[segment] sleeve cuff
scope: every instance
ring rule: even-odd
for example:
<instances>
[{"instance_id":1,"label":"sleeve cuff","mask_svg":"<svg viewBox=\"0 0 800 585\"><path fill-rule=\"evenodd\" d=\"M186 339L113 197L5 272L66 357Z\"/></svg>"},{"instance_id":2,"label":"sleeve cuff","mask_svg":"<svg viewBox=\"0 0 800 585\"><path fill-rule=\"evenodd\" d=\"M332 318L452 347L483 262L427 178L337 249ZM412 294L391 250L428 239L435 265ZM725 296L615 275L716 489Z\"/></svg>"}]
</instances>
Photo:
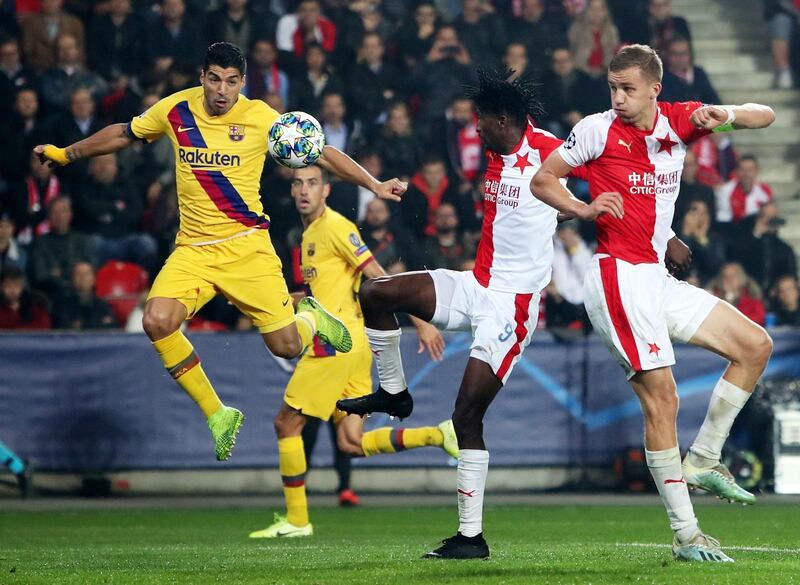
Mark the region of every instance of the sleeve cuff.
<instances>
[{"instance_id":1,"label":"sleeve cuff","mask_svg":"<svg viewBox=\"0 0 800 585\"><path fill-rule=\"evenodd\" d=\"M374 256L371 255L371 256L364 260L357 268L358 272L363 271L364 268L373 261L375 260Z\"/></svg>"}]
</instances>

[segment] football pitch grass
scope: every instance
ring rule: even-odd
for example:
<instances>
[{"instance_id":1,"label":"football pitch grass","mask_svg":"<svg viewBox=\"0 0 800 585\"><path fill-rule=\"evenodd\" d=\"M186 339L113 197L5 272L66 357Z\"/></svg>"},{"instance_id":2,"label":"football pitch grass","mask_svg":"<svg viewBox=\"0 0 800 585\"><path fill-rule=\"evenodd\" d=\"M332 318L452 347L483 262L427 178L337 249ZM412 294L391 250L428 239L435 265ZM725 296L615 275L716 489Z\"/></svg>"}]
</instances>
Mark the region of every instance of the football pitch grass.
<instances>
[{"instance_id":1,"label":"football pitch grass","mask_svg":"<svg viewBox=\"0 0 800 585\"><path fill-rule=\"evenodd\" d=\"M260 507L188 507L138 508L135 501L123 508L37 510L35 500L20 509L0 504L0 583L73 584L249 583L270 584L396 584L617 583L734 584L800 583L800 507L795 503L768 502L747 508L700 503L696 507L704 530L722 541L724 549L736 560L736 564L690 564L673 562L669 546L671 538L663 509L656 499L634 504L533 505L529 503L486 505L485 532L491 548L490 560L460 561L423 560L418 557L455 532L455 504L423 506L415 505L350 509L319 507L311 510L315 537L280 540L249 540L248 532L268 525L273 511Z\"/></svg>"}]
</instances>

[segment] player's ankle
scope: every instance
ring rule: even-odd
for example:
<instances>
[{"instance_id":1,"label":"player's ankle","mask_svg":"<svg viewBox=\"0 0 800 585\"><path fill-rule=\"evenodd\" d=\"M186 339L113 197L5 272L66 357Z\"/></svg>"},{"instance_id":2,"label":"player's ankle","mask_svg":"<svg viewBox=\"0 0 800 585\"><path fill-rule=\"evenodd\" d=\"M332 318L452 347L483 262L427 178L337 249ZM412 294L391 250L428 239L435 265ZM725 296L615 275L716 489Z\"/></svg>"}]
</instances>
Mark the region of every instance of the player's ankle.
<instances>
[{"instance_id":1,"label":"player's ankle","mask_svg":"<svg viewBox=\"0 0 800 585\"><path fill-rule=\"evenodd\" d=\"M716 466L719 462L719 458L708 457L700 454L690 449L687 455L687 460L690 465L696 468L704 469Z\"/></svg>"}]
</instances>

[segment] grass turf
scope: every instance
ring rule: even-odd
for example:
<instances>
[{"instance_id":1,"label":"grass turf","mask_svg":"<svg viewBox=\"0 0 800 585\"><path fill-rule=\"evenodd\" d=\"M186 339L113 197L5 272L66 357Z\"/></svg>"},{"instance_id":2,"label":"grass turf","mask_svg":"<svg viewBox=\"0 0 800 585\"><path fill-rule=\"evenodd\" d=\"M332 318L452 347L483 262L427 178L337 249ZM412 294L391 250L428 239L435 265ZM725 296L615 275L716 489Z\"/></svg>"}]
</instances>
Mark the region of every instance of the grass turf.
<instances>
[{"instance_id":1,"label":"grass turf","mask_svg":"<svg viewBox=\"0 0 800 585\"><path fill-rule=\"evenodd\" d=\"M487 506L485 528L493 556L487 561L449 561L421 560L419 556L455 531L455 507L365 508L351 510L320 508L312 510L315 537L281 540L248 540L247 533L268 525L272 514L264 509L110 510L42 512L0 511L0 583L85 584L106 583L159 584L163 583L356 584L365 583L414 585L424 583L492 584L521 583L669 583L684 584L799 583L800 579L800 511L797 506L773 504L745 508L699 504L696 508L704 529L730 547L762 548L771 550L726 550L738 561L734 564L690 564L673 562L668 546L671 538L663 510L658 505Z\"/></svg>"}]
</instances>

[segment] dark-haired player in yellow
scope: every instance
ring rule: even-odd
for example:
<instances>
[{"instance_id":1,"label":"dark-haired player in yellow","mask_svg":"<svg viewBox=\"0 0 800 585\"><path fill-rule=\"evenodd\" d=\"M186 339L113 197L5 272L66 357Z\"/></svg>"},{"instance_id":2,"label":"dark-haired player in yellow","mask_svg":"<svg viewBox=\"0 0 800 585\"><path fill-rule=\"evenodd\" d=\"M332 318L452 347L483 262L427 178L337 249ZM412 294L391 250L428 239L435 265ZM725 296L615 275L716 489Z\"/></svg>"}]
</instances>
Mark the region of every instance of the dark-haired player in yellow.
<instances>
[{"instance_id":1,"label":"dark-haired player in yellow","mask_svg":"<svg viewBox=\"0 0 800 585\"><path fill-rule=\"evenodd\" d=\"M288 358L299 356L315 335L343 352L349 351L352 343L346 327L311 297L298 304L296 315L269 234L269 219L263 212L258 189L267 150L267 133L279 114L263 102L239 95L245 81L246 61L241 49L229 43L216 43L207 48L199 86L167 96L128 124L115 124L63 149L47 143L34 148L43 163L64 165L80 159L119 151L139 140L151 142L166 134L174 145L180 224L175 249L154 281L144 312L144 328L168 372L196 402L208 420L218 461L228 459L244 415L239 410L223 405L205 374L191 344L178 328L220 291L254 322L269 349L276 355ZM381 183L340 151L327 146L319 163L342 178L373 190L378 197L398 200L407 186L396 179Z\"/></svg>"},{"instance_id":2,"label":"dark-haired player in yellow","mask_svg":"<svg viewBox=\"0 0 800 585\"><path fill-rule=\"evenodd\" d=\"M275 515L273 525L250 534L251 538L297 537L313 535L313 529L309 519L305 487L306 464L302 434L308 415L326 420L332 417L337 427L337 444L342 451L356 457L369 456L428 446L440 447L454 458L458 457L458 447L451 420L447 420L436 426L416 428L382 428L363 433L363 418L336 410L336 400L370 394L372 360L358 298L362 276L373 278L387 275L362 240L356 225L326 205L330 189L326 172L316 165L294 171L291 192L304 227L302 242L302 270L307 294L312 294L346 325L352 336L352 351L342 354L329 345L316 339L299 362L286 389L283 404L274 421L278 438L279 462L288 516ZM426 347L433 359L441 359L445 341L436 328L420 319L413 319L420 341L420 352ZM295 298L308 298L298 293Z\"/></svg>"}]
</instances>

